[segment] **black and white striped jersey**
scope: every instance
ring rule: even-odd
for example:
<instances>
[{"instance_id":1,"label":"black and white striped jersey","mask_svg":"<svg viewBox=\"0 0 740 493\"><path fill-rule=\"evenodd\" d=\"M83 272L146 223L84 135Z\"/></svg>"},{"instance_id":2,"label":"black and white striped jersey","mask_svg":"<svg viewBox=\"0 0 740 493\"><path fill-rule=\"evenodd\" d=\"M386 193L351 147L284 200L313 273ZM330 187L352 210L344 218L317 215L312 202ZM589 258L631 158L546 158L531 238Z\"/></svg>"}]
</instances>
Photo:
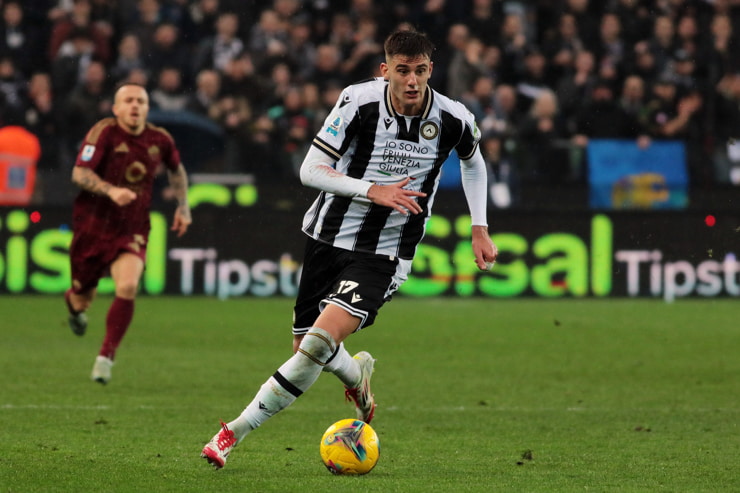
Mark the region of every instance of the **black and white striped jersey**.
<instances>
[{"instance_id":1,"label":"black and white striped jersey","mask_svg":"<svg viewBox=\"0 0 740 493\"><path fill-rule=\"evenodd\" d=\"M391 208L376 205L366 198L342 196L322 191L304 216L303 231L315 239L346 250L373 253L408 259L413 258L416 247L423 237L425 225L429 217L441 174L441 166L454 149L462 160L472 158L477 149L480 134L473 116L463 105L429 88L426 93L422 115L409 117L396 113L392 107L388 82L380 77L346 87L312 144L336 161L336 170L350 177L378 184L392 184L410 176L412 181L404 188L424 192L428 195L416 199L423 209L422 213L404 215Z\"/></svg>"}]
</instances>

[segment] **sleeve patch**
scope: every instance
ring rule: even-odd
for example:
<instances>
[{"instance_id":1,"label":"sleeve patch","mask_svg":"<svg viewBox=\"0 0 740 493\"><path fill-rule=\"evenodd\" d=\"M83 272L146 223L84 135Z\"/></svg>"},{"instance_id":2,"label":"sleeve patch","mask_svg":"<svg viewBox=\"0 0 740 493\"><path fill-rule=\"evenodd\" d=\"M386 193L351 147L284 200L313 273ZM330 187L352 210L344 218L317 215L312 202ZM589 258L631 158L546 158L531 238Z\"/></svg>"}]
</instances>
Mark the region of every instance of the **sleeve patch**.
<instances>
[{"instance_id":1,"label":"sleeve patch","mask_svg":"<svg viewBox=\"0 0 740 493\"><path fill-rule=\"evenodd\" d=\"M90 161L92 158L94 154L95 150L95 146L93 145L87 144L83 149L81 153L81 160L84 161Z\"/></svg>"},{"instance_id":2,"label":"sleeve patch","mask_svg":"<svg viewBox=\"0 0 740 493\"><path fill-rule=\"evenodd\" d=\"M336 137L338 134L339 129L341 126L342 122L342 118L338 116L329 124L325 131Z\"/></svg>"}]
</instances>

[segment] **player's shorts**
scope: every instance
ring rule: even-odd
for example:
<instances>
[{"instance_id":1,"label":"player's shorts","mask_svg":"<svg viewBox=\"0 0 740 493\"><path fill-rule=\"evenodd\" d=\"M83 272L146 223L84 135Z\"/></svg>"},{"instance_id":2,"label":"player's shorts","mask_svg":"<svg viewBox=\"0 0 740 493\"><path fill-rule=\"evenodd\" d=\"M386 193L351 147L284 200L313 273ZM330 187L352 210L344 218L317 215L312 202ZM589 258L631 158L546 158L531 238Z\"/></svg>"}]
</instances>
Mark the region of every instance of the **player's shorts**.
<instances>
[{"instance_id":1,"label":"player's shorts","mask_svg":"<svg viewBox=\"0 0 740 493\"><path fill-rule=\"evenodd\" d=\"M298 293L294 309L293 335L304 335L313 325L323 308L328 304L333 304L342 308L361 321L357 330L372 325L380 307L391 298L393 294L407 278L412 261L381 255L348 251L309 238L305 249L304 262Z\"/></svg>"},{"instance_id":2,"label":"player's shorts","mask_svg":"<svg viewBox=\"0 0 740 493\"><path fill-rule=\"evenodd\" d=\"M139 234L114 238L103 238L94 231L86 231L81 233L75 232L70 248L70 255L72 282L72 290L76 293L83 293L97 287L99 280L110 274L110 266L121 253L131 253L145 261L146 255L147 237Z\"/></svg>"}]
</instances>

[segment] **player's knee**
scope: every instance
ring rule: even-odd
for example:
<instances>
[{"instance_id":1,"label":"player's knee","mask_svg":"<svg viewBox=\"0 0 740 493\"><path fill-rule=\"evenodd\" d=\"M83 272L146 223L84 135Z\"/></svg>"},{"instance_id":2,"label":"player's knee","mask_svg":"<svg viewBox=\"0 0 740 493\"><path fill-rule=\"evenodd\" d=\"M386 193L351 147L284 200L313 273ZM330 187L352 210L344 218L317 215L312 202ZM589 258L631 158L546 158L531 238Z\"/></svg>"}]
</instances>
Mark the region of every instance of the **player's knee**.
<instances>
[{"instance_id":1,"label":"player's knee","mask_svg":"<svg viewBox=\"0 0 740 493\"><path fill-rule=\"evenodd\" d=\"M298 347L298 351L316 363L322 366L326 363L335 351L337 345L333 338L329 333L318 327L312 327L306 334Z\"/></svg>"},{"instance_id":2,"label":"player's knee","mask_svg":"<svg viewBox=\"0 0 740 493\"><path fill-rule=\"evenodd\" d=\"M120 281L122 282L117 283L115 288L116 296L128 299L133 299L137 293L138 287L138 282Z\"/></svg>"},{"instance_id":3,"label":"player's knee","mask_svg":"<svg viewBox=\"0 0 740 493\"><path fill-rule=\"evenodd\" d=\"M304 337L304 335L295 335L293 339L292 347L293 353L297 352Z\"/></svg>"}]
</instances>

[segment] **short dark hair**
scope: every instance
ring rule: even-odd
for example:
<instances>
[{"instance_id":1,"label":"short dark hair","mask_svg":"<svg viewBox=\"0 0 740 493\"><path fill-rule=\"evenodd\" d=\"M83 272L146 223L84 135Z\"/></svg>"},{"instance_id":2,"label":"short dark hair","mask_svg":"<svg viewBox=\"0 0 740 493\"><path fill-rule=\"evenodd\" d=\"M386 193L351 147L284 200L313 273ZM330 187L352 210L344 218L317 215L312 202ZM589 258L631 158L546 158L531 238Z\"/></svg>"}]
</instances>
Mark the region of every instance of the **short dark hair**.
<instances>
[{"instance_id":1,"label":"short dark hair","mask_svg":"<svg viewBox=\"0 0 740 493\"><path fill-rule=\"evenodd\" d=\"M429 38L423 33L411 30L400 30L394 32L387 37L384 44L384 50L387 58L391 58L396 55L404 55L410 57L424 55L430 58L435 47Z\"/></svg>"}]
</instances>

